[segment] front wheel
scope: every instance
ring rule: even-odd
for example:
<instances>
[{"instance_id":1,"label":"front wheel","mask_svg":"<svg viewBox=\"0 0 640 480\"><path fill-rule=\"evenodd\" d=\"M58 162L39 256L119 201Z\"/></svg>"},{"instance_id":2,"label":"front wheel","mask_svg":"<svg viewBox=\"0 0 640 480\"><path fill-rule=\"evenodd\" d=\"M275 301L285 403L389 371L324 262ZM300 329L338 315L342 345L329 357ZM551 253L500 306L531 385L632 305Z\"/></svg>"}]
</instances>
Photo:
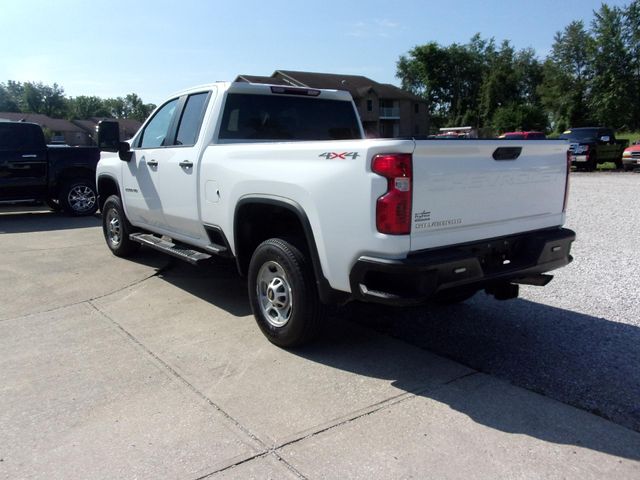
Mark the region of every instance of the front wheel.
<instances>
[{"instance_id":1,"label":"front wheel","mask_svg":"<svg viewBox=\"0 0 640 480\"><path fill-rule=\"evenodd\" d=\"M61 188L59 199L59 203L66 213L75 216L84 216L94 214L98 209L97 194L95 184L91 179L79 179L68 180Z\"/></svg>"},{"instance_id":2,"label":"front wheel","mask_svg":"<svg viewBox=\"0 0 640 480\"><path fill-rule=\"evenodd\" d=\"M249 267L249 297L254 316L263 334L274 344L286 348L299 346L312 340L318 333L322 322L323 310L315 285L312 268L308 259L295 245L283 239L273 238L262 242L253 253Z\"/></svg>"},{"instance_id":3,"label":"front wheel","mask_svg":"<svg viewBox=\"0 0 640 480\"><path fill-rule=\"evenodd\" d=\"M132 228L126 217L119 197L115 195L111 195L105 202L102 208L102 220L103 232L107 245L114 255L121 257L126 257L138 250L140 244L129 239Z\"/></svg>"}]
</instances>

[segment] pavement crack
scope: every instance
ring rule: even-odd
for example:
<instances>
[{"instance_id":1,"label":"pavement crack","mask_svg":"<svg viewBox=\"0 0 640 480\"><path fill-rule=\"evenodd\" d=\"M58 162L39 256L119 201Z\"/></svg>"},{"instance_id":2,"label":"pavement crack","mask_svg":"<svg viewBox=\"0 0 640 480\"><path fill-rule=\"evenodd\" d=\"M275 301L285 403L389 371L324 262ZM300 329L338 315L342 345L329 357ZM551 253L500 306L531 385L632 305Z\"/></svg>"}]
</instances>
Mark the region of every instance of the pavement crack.
<instances>
[{"instance_id":1,"label":"pavement crack","mask_svg":"<svg viewBox=\"0 0 640 480\"><path fill-rule=\"evenodd\" d=\"M172 265L170 263L158 268L155 272L142 278L125 285L114 290L91 298L47 309L13 317L2 319L0 319L0 323L6 322L20 318L26 318L37 315L44 314L87 303L91 304L93 306L92 302L115 294L144 283L150 279L163 274L170 269Z\"/></svg>"},{"instance_id":2,"label":"pavement crack","mask_svg":"<svg viewBox=\"0 0 640 480\"><path fill-rule=\"evenodd\" d=\"M472 371L452 379L444 383L443 386L449 385L453 383L457 382L468 377L469 377L480 374L480 372L478 371Z\"/></svg>"},{"instance_id":3,"label":"pavement crack","mask_svg":"<svg viewBox=\"0 0 640 480\"><path fill-rule=\"evenodd\" d=\"M107 319L137 346L150 356L174 377L186 386L190 390L225 417L229 421L263 448L263 452L271 449L255 434L233 417L206 395L198 389L184 377L173 367L145 345L119 323L97 307L96 305L89 301L89 305L105 318Z\"/></svg>"}]
</instances>

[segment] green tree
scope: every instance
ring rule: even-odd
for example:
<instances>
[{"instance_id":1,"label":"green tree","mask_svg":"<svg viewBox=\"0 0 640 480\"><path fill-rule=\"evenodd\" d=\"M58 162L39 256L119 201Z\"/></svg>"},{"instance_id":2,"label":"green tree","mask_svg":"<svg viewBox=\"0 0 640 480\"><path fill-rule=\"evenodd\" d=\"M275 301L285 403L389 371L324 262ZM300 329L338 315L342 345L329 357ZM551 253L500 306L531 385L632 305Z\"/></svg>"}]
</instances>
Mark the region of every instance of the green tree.
<instances>
[{"instance_id":1,"label":"green tree","mask_svg":"<svg viewBox=\"0 0 640 480\"><path fill-rule=\"evenodd\" d=\"M590 103L593 117L601 124L616 128L622 128L627 127L633 123L633 111L630 107L634 99L633 94L635 87L630 67L632 59L625 43L623 28L623 13L621 9L603 4L598 12L594 12L595 17L592 23L594 39L593 67L594 73L591 85L591 98Z\"/></svg>"},{"instance_id":2,"label":"green tree","mask_svg":"<svg viewBox=\"0 0 640 480\"><path fill-rule=\"evenodd\" d=\"M61 118L67 115L68 106L67 99L64 94L64 89L56 83L51 86L39 84L39 87L42 93L42 113L53 118Z\"/></svg>"},{"instance_id":3,"label":"green tree","mask_svg":"<svg viewBox=\"0 0 640 480\"><path fill-rule=\"evenodd\" d=\"M640 0L633 0L624 11L624 21L623 32L625 42L629 56L630 66L630 73L632 77L632 98L633 112L630 126L634 129L640 128Z\"/></svg>"},{"instance_id":4,"label":"green tree","mask_svg":"<svg viewBox=\"0 0 640 480\"><path fill-rule=\"evenodd\" d=\"M7 112L20 112L20 108L17 100L12 94L5 84L3 82L0 86L0 111Z\"/></svg>"},{"instance_id":5,"label":"green tree","mask_svg":"<svg viewBox=\"0 0 640 480\"><path fill-rule=\"evenodd\" d=\"M590 84L593 77L592 58L594 46L594 39L585 29L583 22L579 21L573 21L561 32L556 33L550 54L543 66L543 77L538 90L542 103L551 116L555 129L561 131L569 127L583 126L590 121L589 104L589 98Z\"/></svg>"},{"instance_id":6,"label":"green tree","mask_svg":"<svg viewBox=\"0 0 640 480\"><path fill-rule=\"evenodd\" d=\"M80 96L69 99L69 114L71 118L78 119L86 119L92 117L106 117L110 116L110 110L105 106L104 102L101 98L94 96Z\"/></svg>"}]
</instances>

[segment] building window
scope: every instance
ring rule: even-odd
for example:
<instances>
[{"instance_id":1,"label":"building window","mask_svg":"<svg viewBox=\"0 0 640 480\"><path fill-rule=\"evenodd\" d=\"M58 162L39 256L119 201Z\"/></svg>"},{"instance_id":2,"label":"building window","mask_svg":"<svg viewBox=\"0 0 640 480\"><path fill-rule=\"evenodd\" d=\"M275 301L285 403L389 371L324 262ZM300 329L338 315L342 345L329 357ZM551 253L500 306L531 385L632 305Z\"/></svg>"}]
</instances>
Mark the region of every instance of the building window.
<instances>
[{"instance_id":1,"label":"building window","mask_svg":"<svg viewBox=\"0 0 640 480\"><path fill-rule=\"evenodd\" d=\"M370 99L368 99L367 102L367 111L370 112L373 110L373 101Z\"/></svg>"},{"instance_id":2,"label":"building window","mask_svg":"<svg viewBox=\"0 0 640 480\"><path fill-rule=\"evenodd\" d=\"M420 104L416 103L414 105L414 111L417 115L419 112L419 105Z\"/></svg>"}]
</instances>

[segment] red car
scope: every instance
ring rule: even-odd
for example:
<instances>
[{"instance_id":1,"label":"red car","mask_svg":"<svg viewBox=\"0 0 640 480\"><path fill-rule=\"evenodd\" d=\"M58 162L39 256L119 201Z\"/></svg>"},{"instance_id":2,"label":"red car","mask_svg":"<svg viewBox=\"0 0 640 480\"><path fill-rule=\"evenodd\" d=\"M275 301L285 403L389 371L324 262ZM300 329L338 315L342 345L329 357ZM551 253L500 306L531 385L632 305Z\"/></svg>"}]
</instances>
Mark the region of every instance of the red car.
<instances>
[{"instance_id":1,"label":"red car","mask_svg":"<svg viewBox=\"0 0 640 480\"><path fill-rule=\"evenodd\" d=\"M630 171L640 167L640 144L637 143L628 147L623 151L622 157L623 167L625 171Z\"/></svg>"},{"instance_id":2,"label":"red car","mask_svg":"<svg viewBox=\"0 0 640 480\"><path fill-rule=\"evenodd\" d=\"M524 132L521 131L517 132L506 132L498 137L502 139L521 140L535 140L546 139L546 135L542 132L532 131L528 131Z\"/></svg>"}]
</instances>

